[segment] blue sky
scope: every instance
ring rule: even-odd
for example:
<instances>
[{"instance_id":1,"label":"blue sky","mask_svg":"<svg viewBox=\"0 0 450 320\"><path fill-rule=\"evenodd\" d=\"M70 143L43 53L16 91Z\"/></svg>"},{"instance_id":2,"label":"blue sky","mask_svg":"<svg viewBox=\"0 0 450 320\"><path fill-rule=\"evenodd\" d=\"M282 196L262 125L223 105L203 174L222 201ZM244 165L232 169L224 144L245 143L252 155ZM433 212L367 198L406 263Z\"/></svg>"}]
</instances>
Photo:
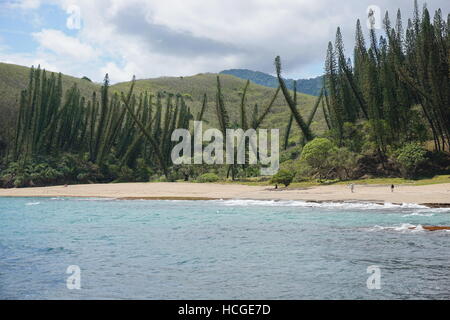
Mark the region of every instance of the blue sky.
<instances>
[{"instance_id":1,"label":"blue sky","mask_svg":"<svg viewBox=\"0 0 450 320\"><path fill-rule=\"evenodd\" d=\"M39 43L33 39L32 33L37 32L43 29L54 29L61 30L72 36L76 36L77 30L72 30L66 27L67 14L62 8L57 5L51 4L44 4L37 10L26 10L13 6L8 6L8 2L1 4L0 19L0 32L3 45L6 45L14 51L19 53L26 52L30 53L37 49Z\"/></svg>"},{"instance_id":2,"label":"blue sky","mask_svg":"<svg viewBox=\"0 0 450 320\"><path fill-rule=\"evenodd\" d=\"M113 82L128 81L134 74L139 78L148 78L162 76L185 76L205 72L216 72L232 68L244 68L273 73L273 60L276 55L281 55L285 77L304 78L316 76L322 73L326 47L329 40L333 40L336 28L341 27L348 54L352 52L355 23L358 17L365 24L367 7L374 4L384 16L385 10L389 10L391 18L395 17L397 8L401 8L404 22L411 16L413 1L397 0L382 0L378 1L350 0L344 3L328 0L188 0L0 0L0 61L28 66L40 64L46 69L76 76L87 76L98 82L108 72ZM448 0L429 0L427 6L433 13L436 8L442 8L445 17L448 13ZM81 21L80 28L73 28L73 22Z\"/></svg>"}]
</instances>

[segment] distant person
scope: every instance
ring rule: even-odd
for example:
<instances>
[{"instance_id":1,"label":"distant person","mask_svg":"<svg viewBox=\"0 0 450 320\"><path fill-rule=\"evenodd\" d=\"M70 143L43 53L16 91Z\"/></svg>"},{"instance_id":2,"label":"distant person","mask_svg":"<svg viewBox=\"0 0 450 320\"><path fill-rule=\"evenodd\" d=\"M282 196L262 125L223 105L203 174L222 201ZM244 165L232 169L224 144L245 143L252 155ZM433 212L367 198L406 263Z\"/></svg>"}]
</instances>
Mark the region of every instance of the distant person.
<instances>
[{"instance_id":1,"label":"distant person","mask_svg":"<svg viewBox=\"0 0 450 320\"><path fill-rule=\"evenodd\" d=\"M354 193L354 184L350 184L351 193Z\"/></svg>"},{"instance_id":2,"label":"distant person","mask_svg":"<svg viewBox=\"0 0 450 320\"><path fill-rule=\"evenodd\" d=\"M395 187L392 183L391 188L391 192L394 192L394 189Z\"/></svg>"}]
</instances>

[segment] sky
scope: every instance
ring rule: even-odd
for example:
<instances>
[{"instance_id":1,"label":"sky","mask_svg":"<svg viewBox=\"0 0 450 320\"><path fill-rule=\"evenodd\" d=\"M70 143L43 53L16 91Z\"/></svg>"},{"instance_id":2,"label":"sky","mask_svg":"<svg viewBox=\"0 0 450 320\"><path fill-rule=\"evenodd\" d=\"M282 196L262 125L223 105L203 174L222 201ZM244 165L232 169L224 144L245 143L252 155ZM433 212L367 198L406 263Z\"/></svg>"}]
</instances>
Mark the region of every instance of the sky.
<instances>
[{"instance_id":1,"label":"sky","mask_svg":"<svg viewBox=\"0 0 450 320\"><path fill-rule=\"evenodd\" d=\"M413 0L349 0L345 1L325 0L94 0L0 0L0 62L12 63L27 66L33 65L79 77L86 76L95 81L101 81L107 72L113 83L128 81L135 75L138 79L165 76L186 76L235 68L243 68L274 74L274 57L281 55L284 77L297 79L314 77L322 74L328 40L334 40L337 26L341 27L347 54L352 52L355 27L357 18L366 26L368 7L373 6L379 22L387 9L392 19L396 16L397 8L401 9L404 23L412 16ZM426 5L431 12L441 7L446 17L450 6L448 0L429 0ZM424 2L418 1L421 8Z\"/></svg>"}]
</instances>

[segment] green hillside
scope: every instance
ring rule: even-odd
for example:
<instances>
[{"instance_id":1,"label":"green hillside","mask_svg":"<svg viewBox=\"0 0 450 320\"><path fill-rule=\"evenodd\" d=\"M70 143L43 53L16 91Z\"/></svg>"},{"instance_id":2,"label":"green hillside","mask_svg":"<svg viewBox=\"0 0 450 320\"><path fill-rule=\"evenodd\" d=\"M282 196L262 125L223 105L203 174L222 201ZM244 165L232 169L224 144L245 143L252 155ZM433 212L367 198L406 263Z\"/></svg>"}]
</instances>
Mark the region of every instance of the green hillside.
<instances>
[{"instance_id":1,"label":"green hillside","mask_svg":"<svg viewBox=\"0 0 450 320\"><path fill-rule=\"evenodd\" d=\"M205 119L215 126L217 121L215 111L216 80L217 74L207 73L188 77L163 77L154 79L140 80L136 81L135 92L138 93L146 91L154 93L160 91L165 91L173 93L181 93L192 97L192 101L188 102L194 115L200 110L203 96L206 92L208 99L208 107ZM229 75L221 74L220 78L227 109L229 110L232 122L238 120L241 97L241 93L246 83L245 80ZM284 98L281 92L275 102L271 113L263 123L263 128L279 128L282 134L286 127L290 114ZM252 83L247 92L247 109L250 114L257 103L260 111L266 107L275 93L276 89L270 88ZM299 105L303 115L308 115L314 104L317 98L306 94L298 94ZM318 112L312 127L313 131L323 131L325 128L322 112ZM117 91L127 91L131 83L127 82L114 85L110 89ZM299 137L299 131L296 127L293 132L294 139Z\"/></svg>"},{"instance_id":2,"label":"green hillside","mask_svg":"<svg viewBox=\"0 0 450 320\"><path fill-rule=\"evenodd\" d=\"M135 92L139 93L147 91L154 94L160 91L185 94L193 99L186 99L194 116L200 109L203 96L206 92L208 99L208 107L205 117L210 126L215 126L217 121L215 113L216 75L209 73L186 77L165 77L141 80L136 80ZM7 140L9 124L15 123L15 119L20 93L27 86L30 68L11 64L0 63L0 136ZM232 121L237 120L240 103L240 95L245 85L245 80L230 75L220 74L224 99ZM263 124L262 128L279 128L282 136L289 118L290 112L281 93L280 92L273 107L272 111ZM266 107L276 90L251 83L247 93L247 109L250 114L257 103L260 111ZM90 97L93 91L98 91L102 85L66 75L62 75L64 91L76 84L84 96ZM310 111L317 97L299 93L298 99L301 112L306 116ZM319 132L325 129L322 112L319 111L312 126L313 131ZM131 82L117 83L111 86L111 92L127 92ZM298 129L295 125L291 135L292 140L298 140L300 136Z\"/></svg>"},{"instance_id":3,"label":"green hillside","mask_svg":"<svg viewBox=\"0 0 450 320\"><path fill-rule=\"evenodd\" d=\"M11 127L7 124L15 123L17 109L20 96L20 92L26 88L29 80L30 69L31 68L12 64L0 63L0 138L8 135L8 129ZM91 96L93 91L100 89L100 85L81 79L65 75L63 75L62 79L64 90L65 90L76 84L84 96Z\"/></svg>"}]
</instances>

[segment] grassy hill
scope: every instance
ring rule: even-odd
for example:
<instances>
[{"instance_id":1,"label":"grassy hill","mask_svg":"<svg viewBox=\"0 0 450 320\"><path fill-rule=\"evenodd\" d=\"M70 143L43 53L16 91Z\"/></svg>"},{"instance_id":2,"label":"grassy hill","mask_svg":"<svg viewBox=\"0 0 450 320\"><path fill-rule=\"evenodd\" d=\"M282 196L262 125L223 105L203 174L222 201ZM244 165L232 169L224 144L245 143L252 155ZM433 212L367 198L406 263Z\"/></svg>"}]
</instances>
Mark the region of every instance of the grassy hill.
<instances>
[{"instance_id":1,"label":"grassy hill","mask_svg":"<svg viewBox=\"0 0 450 320\"><path fill-rule=\"evenodd\" d=\"M205 73L187 77L163 77L154 79L140 80L136 81L135 92L138 93L146 91L152 92L165 91L176 93L188 94L192 97L193 101L188 103L195 115L200 109L204 93L206 93L208 98L208 107L205 118L212 125L216 125L215 105L216 83L217 74ZM247 81L230 75L220 74L223 96L232 121L238 121L241 97L241 93ZM280 91L271 112L263 124L262 128L279 128L283 134L289 118L290 112L285 101L284 97ZM260 112L266 107L275 93L276 89L263 86L251 83L247 92L247 109L249 117L253 111L254 104L258 104ZM299 94L298 99L302 114L307 115L313 107L316 97L304 94ZM313 126L313 130L318 131L324 130L323 114L318 112ZM116 84L112 86L112 90L121 91L129 90L130 82ZM300 137L296 127L294 130L294 136Z\"/></svg>"},{"instance_id":2,"label":"grassy hill","mask_svg":"<svg viewBox=\"0 0 450 320\"><path fill-rule=\"evenodd\" d=\"M30 69L31 68L12 64L0 63L0 136L9 136L8 131L12 126L9 124L15 123L16 114L20 97L21 91L27 87L29 80ZM65 90L76 84L83 94L87 97L91 96L94 91L99 89L100 85L93 83L89 81L65 75L63 75L62 79L64 91Z\"/></svg>"},{"instance_id":3,"label":"grassy hill","mask_svg":"<svg viewBox=\"0 0 450 320\"><path fill-rule=\"evenodd\" d=\"M186 101L194 115L199 111L204 93L208 95L208 108L204 118L213 126L217 123L215 112L216 74L207 73L186 77L164 77L152 79L137 80L135 88L136 93L147 91L154 94L160 91L185 94L192 96L192 101ZM17 110L20 93L27 85L30 68L11 64L0 63L0 128L3 128L3 134L0 130L0 135L5 136L5 132L15 120L15 115ZM238 120L240 101L240 95L247 81L231 75L221 74L220 78L227 109L233 122ZM271 111L261 128L279 128L283 136L290 114L281 91ZM276 89L251 83L247 93L247 108L249 117L256 103L258 104L260 112L268 105ZM83 95L90 97L93 91L99 91L101 85L86 80L64 75L63 80L64 91L75 84L79 87ZM306 116L310 111L317 97L299 93L298 99L301 113ZM322 112L319 111L312 126L313 132L322 132L325 128ZM111 86L111 92L128 91L131 82L117 83ZM292 140L299 139L300 135L297 127L293 125Z\"/></svg>"}]
</instances>

